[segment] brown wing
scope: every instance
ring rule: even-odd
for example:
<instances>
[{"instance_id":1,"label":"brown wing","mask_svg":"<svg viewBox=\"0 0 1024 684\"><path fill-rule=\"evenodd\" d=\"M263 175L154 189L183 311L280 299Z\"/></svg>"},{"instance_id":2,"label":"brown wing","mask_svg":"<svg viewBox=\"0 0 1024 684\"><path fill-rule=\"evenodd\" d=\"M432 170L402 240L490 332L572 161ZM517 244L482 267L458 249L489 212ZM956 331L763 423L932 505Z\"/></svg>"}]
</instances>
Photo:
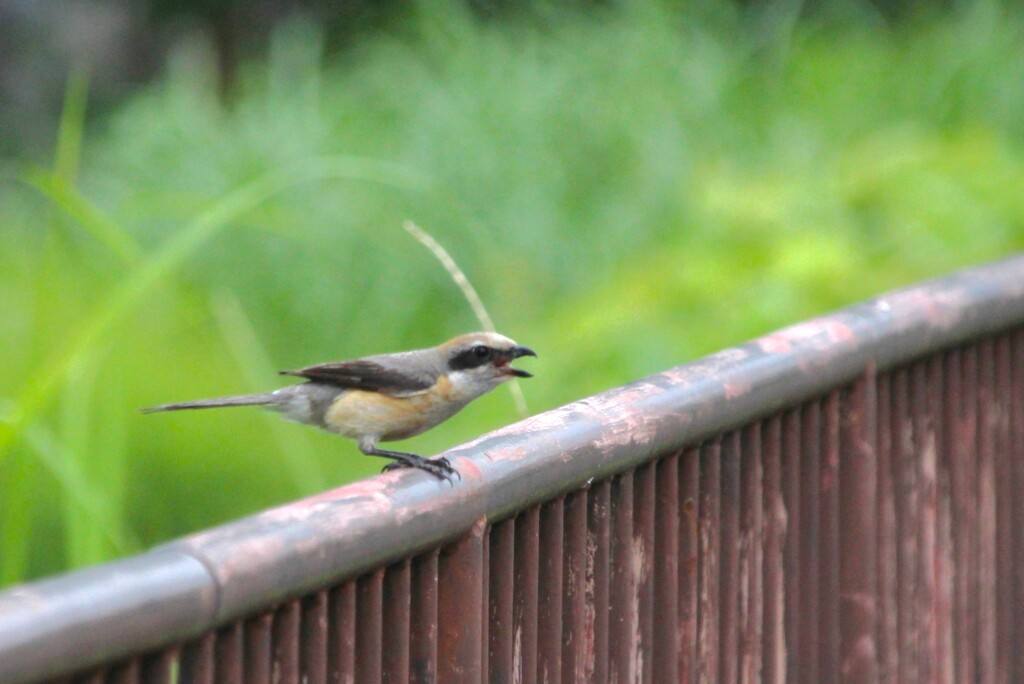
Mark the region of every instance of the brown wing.
<instances>
[{"instance_id":1,"label":"brown wing","mask_svg":"<svg viewBox=\"0 0 1024 684\"><path fill-rule=\"evenodd\" d=\"M388 368L376 362L367 360L352 361L320 364L296 370L281 371L281 374L307 378L312 381L328 384L347 389L356 389L394 395L412 393L426 390L433 386L436 380L427 374L413 375Z\"/></svg>"}]
</instances>

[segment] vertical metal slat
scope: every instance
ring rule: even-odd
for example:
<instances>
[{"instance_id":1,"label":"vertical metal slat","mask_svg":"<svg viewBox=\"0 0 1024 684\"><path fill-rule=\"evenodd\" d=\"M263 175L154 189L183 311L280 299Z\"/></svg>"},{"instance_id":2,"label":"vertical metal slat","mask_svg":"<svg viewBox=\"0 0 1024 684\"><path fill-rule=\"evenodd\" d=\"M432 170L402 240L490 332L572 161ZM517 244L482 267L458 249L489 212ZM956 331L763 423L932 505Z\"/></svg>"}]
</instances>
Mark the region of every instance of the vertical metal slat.
<instances>
[{"instance_id":1,"label":"vertical metal slat","mask_svg":"<svg viewBox=\"0 0 1024 684\"><path fill-rule=\"evenodd\" d=\"M802 410L793 408L782 415L781 458L783 500L785 507L785 533L783 555L785 601L784 612L786 663L786 682L802 682L804 657L803 652L803 624L805 588L803 581L804 559L802 551L805 533L803 528L802 465Z\"/></svg>"},{"instance_id":2,"label":"vertical metal slat","mask_svg":"<svg viewBox=\"0 0 1024 684\"><path fill-rule=\"evenodd\" d=\"M514 670L517 674L516 680L525 684L533 684L536 680L537 665L538 575L539 552L540 516L539 507L531 507L516 520L515 535L515 583L513 613L514 635Z\"/></svg>"},{"instance_id":3,"label":"vertical metal slat","mask_svg":"<svg viewBox=\"0 0 1024 684\"><path fill-rule=\"evenodd\" d=\"M640 640L636 601L637 581L634 562L633 518L634 506L633 472L626 472L612 480L611 501L611 560L609 592L609 681L616 684L636 681L637 659Z\"/></svg>"},{"instance_id":4,"label":"vertical metal slat","mask_svg":"<svg viewBox=\"0 0 1024 684\"><path fill-rule=\"evenodd\" d=\"M927 362L927 376L928 396L927 409L936 444L936 545L934 558L936 595L934 606L936 634L936 651L934 656L937 679L943 682L954 682L953 615L953 561L950 463L947 439L948 430L943 422L946 382L942 355L932 355Z\"/></svg>"},{"instance_id":5,"label":"vertical metal slat","mask_svg":"<svg viewBox=\"0 0 1024 684\"><path fill-rule=\"evenodd\" d=\"M953 560L955 567L953 594L953 648L955 681L972 683L976 678L975 662L976 658L975 643L977 628L976 602L974 592L977 582L977 520L975 450L975 414L967 409L974 399L964 393L969 384L965 382L961 351L956 350L945 357L946 396L944 416L947 438L947 457L949 462L952 523Z\"/></svg>"},{"instance_id":6,"label":"vertical metal slat","mask_svg":"<svg viewBox=\"0 0 1024 684\"><path fill-rule=\"evenodd\" d=\"M154 654L150 654L143 659L141 676L147 684L171 684L177 672L179 652L176 647L168 647Z\"/></svg>"},{"instance_id":7,"label":"vertical metal slat","mask_svg":"<svg viewBox=\"0 0 1024 684\"><path fill-rule=\"evenodd\" d=\"M355 680L355 638L356 586L355 581L350 581L330 591L328 610L329 617L327 653L328 665L328 681L332 684L353 684Z\"/></svg>"},{"instance_id":8,"label":"vertical metal slat","mask_svg":"<svg viewBox=\"0 0 1024 684\"><path fill-rule=\"evenodd\" d=\"M740 514L739 577L739 681L754 684L762 681L762 646L764 611L764 521L763 517L764 481L763 456L761 436L762 424L756 421L743 429L741 442L740 481L741 508Z\"/></svg>"},{"instance_id":9,"label":"vertical metal slat","mask_svg":"<svg viewBox=\"0 0 1024 684\"><path fill-rule=\"evenodd\" d=\"M821 421L821 411L819 403L811 403L804 407L801 423L801 441L800 445L801 461L801 576L802 582L801 629L799 657L800 661L799 669L801 681L819 681L819 643L821 639L820 624L819 584L820 580L820 478L822 454Z\"/></svg>"},{"instance_id":10,"label":"vertical metal slat","mask_svg":"<svg viewBox=\"0 0 1024 684\"><path fill-rule=\"evenodd\" d=\"M699 533L698 620L698 640L697 677L700 682L719 682L719 648L720 640L719 609L720 570L721 462L721 444L719 439L705 445L701 452L699 511Z\"/></svg>"},{"instance_id":11,"label":"vertical metal slat","mask_svg":"<svg viewBox=\"0 0 1024 684\"><path fill-rule=\"evenodd\" d=\"M480 681L485 683L489 667L489 636L490 626L489 622L490 566L490 552L491 544L490 537L492 529L484 516L483 520L485 525L481 549L481 597L478 605L481 630L478 640L480 659Z\"/></svg>"},{"instance_id":12,"label":"vertical metal slat","mask_svg":"<svg viewBox=\"0 0 1024 684\"><path fill-rule=\"evenodd\" d=\"M180 676L182 681L198 684L213 684L215 671L214 660L216 637L215 633L208 633L185 645L182 649L180 661Z\"/></svg>"},{"instance_id":13,"label":"vertical metal slat","mask_svg":"<svg viewBox=\"0 0 1024 684\"><path fill-rule=\"evenodd\" d=\"M701 546L701 514L699 507L701 496L701 448L691 446L682 453L679 468L679 543L678 585L679 601L679 680L686 682L695 681L698 667L699 650L698 646L700 602L699 581L701 570L699 557Z\"/></svg>"},{"instance_id":14,"label":"vertical metal slat","mask_svg":"<svg viewBox=\"0 0 1024 684\"><path fill-rule=\"evenodd\" d=\"M783 491L782 442L782 416L776 415L767 419L763 426L761 440L763 455L763 517L764 521L763 588L762 680L768 684L781 684L786 681L786 654L785 613L786 608L784 546L787 534L787 513Z\"/></svg>"},{"instance_id":15,"label":"vertical metal slat","mask_svg":"<svg viewBox=\"0 0 1024 684\"><path fill-rule=\"evenodd\" d=\"M410 602L411 584L411 567L408 560L387 568L383 579L382 673L383 681L390 684L405 683L409 681Z\"/></svg>"},{"instance_id":16,"label":"vertical metal slat","mask_svg":"<svg viewBox=\"0 0 1024 684\"><path fill-rule=\"evenodd\" d=\"M915 610L919 675L923 681L937 681L936 657L938 646L938 637L935 619L935 605L937 598L935 571L937 512L936 453L936 435L927 410L928 396L927 369L923 361L913 365L910 370L911 412L913 424L914 459L917 465L916 486L918 494L919 512L917 533L919 549L917 561L917 573Z\"/></svg>"},{"instance_id":17,"label":"vertical metal slat","mask_svg":"<svg viewBox=\"0 0 1024 684\"><path fill-rule=\"evenodd\" d=\"M653 571L653 638L652 647L654 655L649 667L653 682L675 682L680 680L679 670L680 658L679 577L680 554L679 545L681 507L679 492L679 471L680 455L672 454L657 461L654 522Z\"/></svg>"},{"instance_id":18,"label":"vertical metal slat","mask_svg":"<svg viewBox=\"0 0 1024 684\"><path fill-rule=\"evenodd\" d=\"M215 646L215 668L214 679L219 684L244 684L244 637L243 624L235 622L218 631Z\"/></svg>"},{"instance_id":19,"label":"vertical metal slat","mask_svg":"<svg viewBox=\"0 0 1024 684\"><path fill-rule=\"evenodd\" d=\"M894 448L893 461L895 472L897 533L897 570L898 672L897 681L918 681L917 622L915 618L918 544L918 502L916 458L914 452L914 431L910 411L909 374L906 369L900 369L893 375L892 390L892 436Z\"/></svg>"},{"instance_id":20,"label":"vertical metal slat","mask_svg":"<svg viewBox=\"0 0 1024 684\"><path fill-rule=\"evenodd\" d=\"M410 681L420 684L431 684L437 681L438 646L437 642L438 598L438 551L432 551L415 558L411 563L410 642Z\"/></svg>"},{"instance_id":21,"label":"vertical metal slat","mask_svg":"<svg viewBox=\"0 0 1024 684\"><path fill-rule=\"evenodd\" d=\"M898 636L897 583L898 553L894 455L892 413L892 377L887 374L877 378L877 407L875 420L877 433L876 449L877 459L876 471L877 485L877 590L877 633L876 646L878 662L878 680L884 682L895 681L898 673Z\"/></svg>"},{"instance_id":22,"label":"vertical metal slat","mask_svg":"<svg viewBox=\"0 0 1024 684\"><path fill-rule=\"evenodd\" d=\"M565 547L563 563L564 573L563 631L562 682L569 684L586 680L587 643L592 634L587 631L586 575L587 551L588 490L584 489L565 496Z\"/></svg>"},{"instance_id":23,"label":"vertical metal slat","mask_svg":"<svg viewBox=\"0 0 1024 684\"><path fill-rule=\"evenodd\" d=\"M379 569L358 579L356 583L356 640L355 645L356 683L361 684L375 684L382 680L383 644L383 582L384 568Z\"/></svg>"},{"instance_id":24,"label":"vertical metal slat","mask_svg":"<svg viewBox=\"0 0 1024 684\"><path fill-rule=\"evenodd\" d=\"M564 501L561 496L540 507L540 549L544 549L539 557L538 580L538 662L537 681L542 682L559 682L561 678L563 588L562 584L564 533Z\"/></svg>"},{"instance_id":25,"label":"vertical metal slat","mask_svg":"<svg viewBox=\"0 0 1024 684\"><path fill-rule=\"evenodd\" d=\"M494 684L511 684L513 668L514 631L513 624L513 604L515 561L515 519L508 519L495 524L490 533L489 575L490 583L488 595L489 611L489 634L488 681Z\"/></svg>"},{"instance_id":26,"label":"vertical metal slat","mask_svg":"<svg viewBox=\"0 0 1024 684\"><path fill-rule=\"evenodd\" d=\"M839 674L839 644L840 638L839 615L839 471L840 390L834 390L825 399L822 411L822 422L819 482L820 491L819 528L819 545L817 551L819 558L818 608L819 612L818 676L827 681L835 681Z\"/></svg>"},{"instance_id":27,"label":"vertical metal slat","mask_svg":"<svg viewBox=\"0 0 1024 684\"><path fill-rule=\"evenodd\" d=\"M1014 522L1014 499L1020 496L1020 491L1015 488L1013 477L1011 427L1012 397L1010 337L1002 334L994 340L993 412L995 416L993 423L993 455L996 486L995 493L996 557L995 594L998 598L996 605L996 671L1002 681L1009 682L1013 667L1014 653L1020 646L1017 641L1017 622L1020 617L1020 606L1014 604L1014 565L1020 552L1017 548L1018 537Z\"/></svg>"},{"instance_id":28,"label":"vertical metal slat","mask_svg":"<svg viewBox=\"0 0 1024 684\"><path fill-rule=\"evenodd\" d=\"M611 548L611 480L604 480L592 486L588 499L587 570L587 622L588 644L586 668L588 680L599 684L609 681L609 607Z\"/></svg>"},{"instance_id":29,"label":"vertical metal slat","mask_svg":"<svg viewBox=\"0 0 1024 684\"><path fill-rule=\"evenodd\" d=\"M273 613L269 612L255 617L246 622L244 643L245 673L246 684L270 684L272 676L271 656L272 652L271 646L272 642Z\"/></svg>"},{"instance_id":30,"label":"vertical metal slat","mask_svg":"<svg viewBox=\"0 0 1024 684\"><path fill-rule=\"evenodd\" d=\"M1019 330L1010 335L1010 385L1007 393L1010 403L1010 432L1007 455L1010 463L1010 474L1013 490L1018 493L1024 491L1024 330ZM1024 497L1017 494L1009 504L1014 522L1013 535L1015 554L1012 564L1013 571L1011 592L1009 598L1016 607L1024 606ZM1012 681L1024 681L1024 649L1015 649L1010 677ZM1017 638L1024 638L1024 627L1016 626Z\"/></svg>"},{"instance_id":31,"label":"vertical metal slat","mask_svg":"<svg viewBox=\"0 0 1024 684\"><path fill-rule=\"evenodd\" d=\"M442 550L438 562L438 682L457 684L479 684L484 678L482 667L483 641L483 623L485 611L483 607L484 559L483 548L487 522L481 518L466 536Z\"/></svg>"},{"instance_id":32,"label":"vertical metal slat","mask_svg":"<svg viewBox=\"0 0 1024 684\"><path fill-rule=\"evenodd\" d=\"M272 631L272 673L275 680L279 682L297 681L299 677L301 614L301 604L299 600L291 600L279 608L275 615L274 623Z\"/></svg>"},{"instance_id":33,"label":"vertical metal slat","mask_svg":"<svg viewBox=\"0 0 1024 684\"><path fill-rule=\"evenodd\" d=\"M323 590L306 597L301 603L300 650L300 671L303 684L327 684L328 612L328 592Z\"/></svg>"},{"instance_id":34,"label":"vertical metal slat","mask_svg":"<svg viewBox=\"0 0 1024 684\"><path fill-rule=\"evenodd\" d=\"M656 463L650 462L637 468L634 475L633 516L634 523L633 542L633 572L636 584L636 613L638 641L636 645L636 675L633 680L645 684L650 684L652 680L653 662L655 658L654 645L654 585L655 519L657 474Z\"/></svg>"},{"instance_id":35,"label":"vertical metal slat","mask_svg":"<svg viewBox=\"0 0 1024 684\"><path fill-rule=\"evenodd\" d=\"M978 602L979 612L979 656L978 679L983 682L998 682L997 660L998 620L997 614L996 573L997 543L996 492L993 434L994 372L991 342L983 341L977 346L977 399L978 421L977 460L978 464L979 548L978 554L979 566Z\"/></svg>"},{"instance_id":36,"label":"vertical metal slat","mask_svg":"<svg viewBox=\"0 0 1024 684\"><path fill-rule=\"evenodd\" d=\"M136 684L141 681L140 676L140 663L137 658L133 658L119 664L111 669L108 674L106 679L109 684Z\"/></svg>"},{"instance_id":37,"label":"vertical metal slat","mask_svg":"<svg viewBox=\"0 0 1024 684\"><path fill-rule=\"evenodd\" d=\"M719 553L720 560L719 623L720 634L719 645L719 675L722 681L732 682L738 680L739 596L740 586L739 575L740 518L741 498L741 436L738 430L723 436L721 452L721 500L720 527L721 543Z\"/></svg>"},{"instance_id":38,"label":"vertical metal slat","mask_svg":"<svg viewBox=\"0 0 1024 684\"><path fill-rule=\"evenodd\" d=\"M84 675L74 678L74 684L105 684L108 672L107 668L99 668Z\"/></svg>"},{"instance_id":39,"label":"vertical metal slat","mask_svg":"<svg viewBox=\"0 0 1024 684\"><path fill-rule=\"evenodd\" d=\"M867 683L878 681L876 642L876 589L877 511L876 434L875 419L877 414L875 377L872 373L857 381L846 396L840 438L839 488L840 506L839 551L840 643L840 674L844 682Z\"/></svg>"}]
</instances>

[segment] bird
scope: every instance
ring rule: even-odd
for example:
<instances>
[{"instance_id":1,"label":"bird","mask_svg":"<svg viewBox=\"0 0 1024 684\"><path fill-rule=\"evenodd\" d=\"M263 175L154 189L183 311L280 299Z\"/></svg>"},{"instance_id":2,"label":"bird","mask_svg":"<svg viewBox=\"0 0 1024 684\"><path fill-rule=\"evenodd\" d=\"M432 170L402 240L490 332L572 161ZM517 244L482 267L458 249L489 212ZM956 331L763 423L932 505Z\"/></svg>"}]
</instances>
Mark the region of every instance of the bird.
<instances>
[{"instance_id":1,"label":"bird","mask_svg":"<svg viewBox=\"0 0 1024 684\"><path fill-rule=\"evenodd\" d=\"M276 411L288 420L317 427L354 440L363 454L393 459L383 470L414 467L450 483L458 473L445 458L429 459L413 453L383 449L377 443L404 439L423 433L450 418L472 401L511 379L532 377L532 373L510 366L511 362L523 356L538 356L533 350L495 332L476 332L458 336L432 348L376 355L345 361L324 363L293 370L279 371L283 375L303 378L305 382L284 387L271 392L186 401L143 408L142 413L243 406L259 406Z\"/></svg>"}]
</instances>

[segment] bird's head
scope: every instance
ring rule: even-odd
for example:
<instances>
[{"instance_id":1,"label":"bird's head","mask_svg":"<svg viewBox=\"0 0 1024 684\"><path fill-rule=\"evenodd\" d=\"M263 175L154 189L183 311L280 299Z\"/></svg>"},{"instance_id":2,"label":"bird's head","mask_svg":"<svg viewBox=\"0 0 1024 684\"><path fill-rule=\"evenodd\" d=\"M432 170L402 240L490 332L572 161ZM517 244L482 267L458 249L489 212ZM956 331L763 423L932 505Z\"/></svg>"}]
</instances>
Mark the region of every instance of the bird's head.
<instances>
[{"instance_id":1,"label":"bird's head","mask_svg":"<svg viewBox=\"0 0 1024 684\"><path fill-rule=\"evenodd\" d=\"M443 344L439 348L447 365L447 373L453 384L462 388L476 396L480 395L515 377L522 378L533 377L529 372L511 366L511 362L523 356L537 356L533 350L497 333L480 332L459 336Z\"/></svg>"}]
</instances>

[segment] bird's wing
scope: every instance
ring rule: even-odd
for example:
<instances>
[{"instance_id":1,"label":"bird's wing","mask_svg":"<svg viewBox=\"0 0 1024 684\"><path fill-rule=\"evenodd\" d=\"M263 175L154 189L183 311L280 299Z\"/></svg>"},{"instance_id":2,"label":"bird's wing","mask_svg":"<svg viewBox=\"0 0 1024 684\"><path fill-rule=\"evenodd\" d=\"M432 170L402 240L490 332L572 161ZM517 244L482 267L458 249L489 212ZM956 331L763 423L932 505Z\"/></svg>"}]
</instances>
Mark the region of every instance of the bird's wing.
<instances>
[{"instance_id":1,"label":"bird's wing","mask_svg":"<svg viewBox=\"0 0 1024 684\"><path fill-rule=\"evenodd\" d=\"M320 364L296 370L281 371L281 374L303 377L315 382L328 384L343 388L377 392L394 396L410 395L430 389L435 383L437 378L428 373L415 374L396 370L369 359L360 359L352 361Z\"/></svg>"}]
</instances>

